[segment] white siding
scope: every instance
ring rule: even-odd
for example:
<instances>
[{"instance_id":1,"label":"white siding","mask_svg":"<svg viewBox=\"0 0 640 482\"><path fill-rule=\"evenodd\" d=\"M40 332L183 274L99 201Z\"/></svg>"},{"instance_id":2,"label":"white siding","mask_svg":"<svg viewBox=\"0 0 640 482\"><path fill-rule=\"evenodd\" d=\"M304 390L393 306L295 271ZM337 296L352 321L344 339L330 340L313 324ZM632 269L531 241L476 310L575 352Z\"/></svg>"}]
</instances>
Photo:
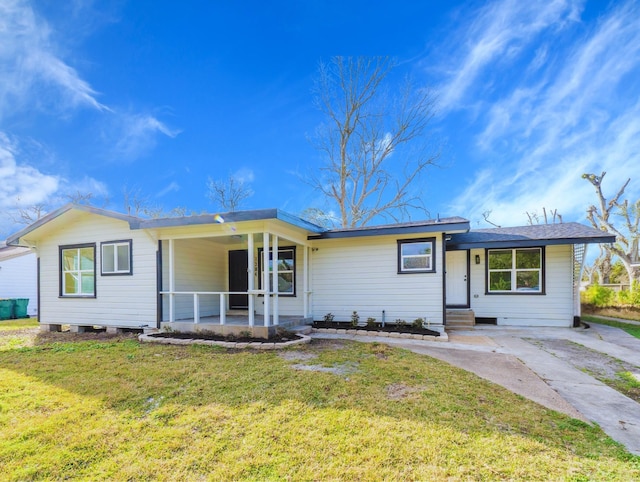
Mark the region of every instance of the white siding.
<instances>
[{"instance_id":1,"label":"white siding","mask_svg":"<svg viewBox=\"0 0 640 482\"><path fill-rule=\"evenodd\" d=\"M174 241L175 291L184 291L219 292L227 290L228 281L226 276L225 267L227 263L227 249L214 241L205 239L183 239ZM194 306L193 295L175 295L175 320L192 319ZM200 316L206 316L219 315L219 295L200 295ZM162 241L163 291L169 291L169 241ZM169 309L168 296L163 296L163 321L169 321Z\"/></svg>"},{"instance_id":2,"label":"white siding","mask_svg":"<svg viewBox=\"0 0 640 482\"><path fill-rule=\"evenodd\" d=\"M478 266L472 261L471 268L471 296L470 303L476 317L496 318L499 325L534 326L572 326L573 320L572 257L572 250L571 245L546 246L545 295L513 294L508 295L486 294L485 269L485 249L471 250L471 259L475 260L475 255L480 255L482 261Z\"/></svg>"},{"instance_id":3,"label":"white siding","mask_svg":"<svg viewBox=\"0 0 640 482\"><path fill-rule=\"evenodd\" d=\"M63 324L137 327L143 325L156 326L156 258L157 244L141 230L130 230L126 222L94 214L86 213L62 229L47 236L38 246L38 253L41 260L41 305L40 322L48 324ZM83 243L96 243L96 298L68 298L59 296L59 246L78 244ZM100 276L100 242L132 239L133 275L111 276Z\"/></svg>"},{"instance_id":4,"label":"white siding","mask_svg":"<svg viewBox=\"0 0 640 482\"><path fill-rule=\"evenodd\" d=\"M31 316L37 315L37 261L36 254L32 252L0 262L0 299L10 299L14 298L29 299L28 309L27 313Z\"/></svg>"},{"instance_id":5,"label":"white siding","mask_svg":"<svg viewBox=\"0 0 640 482\"><path fill-rule=\"evenodd\" d=\"M436 233L434 260L436 273L426 273L398 274L397 255L397 240L414 238L420 236L381 236L320 240L314 242L314 251L311 258L312 288L312 314L315 320L321 320L326 313L332 313L337 321L349 321L353 310L357 311L362 322L371 316L381 322L383 309L385 313L385 321L390 322L400 319L410 322L419 317L435 324L442 324L443 304L442 244L440 233Z\"/></svg>"}]
</instances>

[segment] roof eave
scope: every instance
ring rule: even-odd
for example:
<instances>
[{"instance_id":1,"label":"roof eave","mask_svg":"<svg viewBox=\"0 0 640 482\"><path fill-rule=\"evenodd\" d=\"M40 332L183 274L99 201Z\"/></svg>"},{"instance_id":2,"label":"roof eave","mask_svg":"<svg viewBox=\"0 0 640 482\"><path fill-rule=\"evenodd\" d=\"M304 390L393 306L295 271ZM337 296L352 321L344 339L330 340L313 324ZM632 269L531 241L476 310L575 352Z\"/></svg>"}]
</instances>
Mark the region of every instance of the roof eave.
<instances>
[{"instance_id":1,"label":"roof eave","mask_svg":"<svg viewBox=\"0 0 640 482\"><path fill-rule=\"evenodd\" d=\"M611 243L615 242L615 236L586 237L563 238L553 239L537 239L515 240L495 241L458 243L452 242L447 242L447 250L458 250L484 248L502 248L533 247L555 245L580 244L592 244Z\"/></svg>"},{"instance_id":2,"label":"roof eave","mask_svg":"<svg viewBox=\"0 0 640 482\"><path fill-rule=\"evenodd\" d=\"M444 232L455 232L453 231L465 232L469 230L469 221L466 222L440 223L406 226L386 226L378 228L372 228L343 231L328 231L315 235L308 236L308 240L332 239L360 237L391 235L416 234L421 233Z\"/></svg>"},{"instance_id":3,"label":"roof eave","mask_svg":"<svg viewBox=\"0 0 640 482\"><path fill-rule=\"evenodd\" d=\"M139 218L134 217L85 205L81 205L72 203L69 203L47 214L28 226L14 234L7 237L6 244L13 246L19 246L20 239L55 219L72 210L76 210L100 215L128 222L131 227L139 222Z\"/></svg>"}]
</instances>

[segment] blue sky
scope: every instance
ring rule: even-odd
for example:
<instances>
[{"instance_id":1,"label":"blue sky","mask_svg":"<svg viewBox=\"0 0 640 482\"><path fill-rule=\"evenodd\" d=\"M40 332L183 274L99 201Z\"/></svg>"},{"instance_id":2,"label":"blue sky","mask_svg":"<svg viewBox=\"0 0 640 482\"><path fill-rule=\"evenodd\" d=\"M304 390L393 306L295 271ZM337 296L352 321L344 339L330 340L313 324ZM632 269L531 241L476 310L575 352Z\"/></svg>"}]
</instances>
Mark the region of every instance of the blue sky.
<instances>
[{"instance_id":1,"label":"blue sky","mask_svg":"<svg viewBox=\"0 0 640 482\"><path fill-rule=\"evenodd\" d=\"M335 55L391 55L398 60L397 78L409 74L416 84L432 87L438 98L438 109L431 128L444 145L440 166L429 170L418 187L432 216L466 216L474 227L487 227L481 212L492 210L491 220L504 226L527 223L525 212L541 212L542 207L558 209L566 220L584 221L585 208L595 200L591 185L581 179L581 173L606 171L605 192L611 195L630 176L629 198L640 196L640 5L639 1L499 0L486 2L324 1L229 2L115 1L0 0L0 208L4 215L0 225L3 235L16 229L6 215L14 206L46 203L56 208L68 193L87 192L108 200L106 208L123 210L123 187L136 190L167 210L180 205L197 212L216 212L206 196L207 177L241 176L255 193L245 204L246 209L276 207L295 214L310 206L331 210L302 179L319 168L322 160L308 139L324 118L314 106L312 90L318 63Z\"/></svg>"}]
</instances>

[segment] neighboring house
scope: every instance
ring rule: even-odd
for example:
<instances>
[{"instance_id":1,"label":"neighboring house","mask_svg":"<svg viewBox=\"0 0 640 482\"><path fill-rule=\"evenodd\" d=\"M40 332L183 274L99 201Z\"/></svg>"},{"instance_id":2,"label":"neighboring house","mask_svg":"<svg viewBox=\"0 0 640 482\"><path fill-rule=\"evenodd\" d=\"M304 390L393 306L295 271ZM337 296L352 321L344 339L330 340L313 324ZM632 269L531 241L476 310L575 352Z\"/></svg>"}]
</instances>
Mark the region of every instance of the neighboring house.
<instances>
[{"instance_id":1,"label":"neighboring house","mask_svg":"<svg viewBox=\"0 0 640 482\"><path fill-rule=\"evenodd\" d=\"M77 327L96 325L117 328L160 328L168 325L179 330L205 329L230 333L238 322L258 336L274 330L275 326L321 318L331 312L337 321L347 321L356 310L363 322L369 317L388 323L424 318L433 329L443 330L448 318L450 324L458 311L484 322L511 325L542 326L572 326L579 317L579 281L586 244L615 241L613 236L576 223L469 231L469 221L459 217L361 228L328 230L276 209L148 220L86 206L68 204L10 237L7 243L35 249L39 263L40 321L44 328L57 329L64 323Z\"/></svg>"},{"instance_id":2,"label":"neighboring house","mask_svg":"<svg viewBox=\"0 0 640 482\"><path fill-rule=\"evenodd\" d=\"M31 249L19 246L7 246L4 242L0 242L0 299L28 299L29 301L27 312L30 316L37 316L37 280L36 253Z\"/></svg>"}]
</instances>

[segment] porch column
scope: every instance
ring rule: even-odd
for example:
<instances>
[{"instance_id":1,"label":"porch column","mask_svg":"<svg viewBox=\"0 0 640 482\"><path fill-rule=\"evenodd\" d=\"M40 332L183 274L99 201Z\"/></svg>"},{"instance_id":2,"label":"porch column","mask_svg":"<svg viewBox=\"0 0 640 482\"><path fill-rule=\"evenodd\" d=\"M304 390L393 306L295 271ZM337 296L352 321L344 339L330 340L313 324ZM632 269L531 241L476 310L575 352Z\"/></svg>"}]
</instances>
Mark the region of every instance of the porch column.
<instances>
[{"instance_id":1,"label":"porch column","mask_svg":"<svg viewBox=\"0 0 640 482\"><path fill-rule=\"evenodd\" d=\"M249 326L253 327L255 323L255 295L253 294L254 286L254 238L253 233L249 233L247 239L248 243L247 245L248 249L247 253L248 259L248 311Z\"/></svg>"},{"instance_id":2,"label":"porch column","mask_svg":"<svg viewBox=\"0 0 640 482\"><path fill-rule=\"evenodd\" d=\"M168 240L169 246L169 292L170 290L169 299L169 320L171 324L175 321L174 298L175 282L174 259L174 242L173 238Z\"/></svg>"},{"instance_id":3,"label":"porch column","mask_svg":"<svg viewBox=\"0 0 640 482\"><path fill-rule=\"evenodd\" d=\"M273 292L273 305L272 309L273 315L273 323L275 327L279 324L278 301L278 236L274 234L273 238L272 249L272 263L273 267L272 270Z\"/></svg>"},{"instance_id":4,"label":"porch column","mask_svg":"<svg viewBox=\"0 0 640 482\"><path fill-rule=\"evenodd\" d=\"M270 301L269 278L269 250L270 234L266 230L263 234L263 272L261 273L262 277L262 284L264 291L264 326L269 327Z\"/></svg>"},{"instance_id":5,"label":"porch column","mask_svg":"<svg viewBox=\"0 0 640 482\"><path fill-rule=\"evenodd\" d=\"M308 270L309 264L309 249L306 245L303 248L303 306L304 319L309 317L309 274Z\"/></svg>"}]
</instances>

